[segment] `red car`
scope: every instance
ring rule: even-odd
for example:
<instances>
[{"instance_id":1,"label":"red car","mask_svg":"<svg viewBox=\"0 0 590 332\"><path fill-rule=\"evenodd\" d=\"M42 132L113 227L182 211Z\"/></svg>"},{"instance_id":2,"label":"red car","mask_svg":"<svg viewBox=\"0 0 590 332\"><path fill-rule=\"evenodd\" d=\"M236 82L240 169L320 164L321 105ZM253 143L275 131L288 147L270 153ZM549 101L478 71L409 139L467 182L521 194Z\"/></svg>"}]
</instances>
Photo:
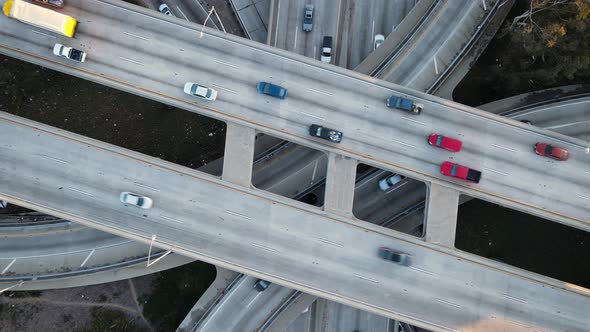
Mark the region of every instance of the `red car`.
<instances>
[{"instance_id":1,"label":"red car","mask_svg":"<svg viewBox=\"0 0 590 332\"><path fill-rule=\"evenodd\" d=\"M569 159L570 154L568 150L545 143L539 142L535 144L534 149L535 153L539 155L549 157L557 160L564 161Z\"/></svg>"},{"instance_id":2,"label":"red car","mask_svg":"<svg viewBox=\"0 0 590 332\"><path fill-rule=\"evenodd\" d=\"M454 152L459 152L462 147L462 142L459 140L438 134L431 134L429 137L428 142L430 145L439 147L446 150Z\"/></svg>"},{"instance_id":3,"label":"red car","mask_svg":"<svg viewBox=\"0 0 590 332\"><path fill-rule=\"evenodd\" d=\"M444 175L460 179L468 182L475 183L479 183L481 176L481 172L458 164L446 161L441 164L440 172Z\"/></svg>"}]
</instances>

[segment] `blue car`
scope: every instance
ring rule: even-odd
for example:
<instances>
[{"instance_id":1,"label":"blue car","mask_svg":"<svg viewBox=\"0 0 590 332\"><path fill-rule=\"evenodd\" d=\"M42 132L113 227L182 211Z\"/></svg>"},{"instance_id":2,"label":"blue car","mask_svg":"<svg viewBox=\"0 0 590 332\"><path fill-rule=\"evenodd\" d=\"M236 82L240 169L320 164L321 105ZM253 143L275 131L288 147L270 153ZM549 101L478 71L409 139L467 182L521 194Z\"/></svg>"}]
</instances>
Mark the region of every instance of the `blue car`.
<instances>
[{"instance_id":1,"label":"blue car","mask_svg":"<svg viewBox=\"0 0 590 332\"><path fill-rule=\"evenodd\" d=\"M259 82L257 88L257 89L259 93L268 95L282 99L285 99L287 95L287 91L285 88L266 82Z\"/></svg>"},{"instance_id":2,"label":"blue car","mask_svg":"<svg viewBox=\"0 0 590 332\"><path fill-rule=\"evenodd\" d=\"M378 255L383 259L394 262L395 263L403 266L407 266L410 265L410 258L408 254L404 253L388 248L384 247L380 247L378 251Z\"/></svg>"}]
</instances>

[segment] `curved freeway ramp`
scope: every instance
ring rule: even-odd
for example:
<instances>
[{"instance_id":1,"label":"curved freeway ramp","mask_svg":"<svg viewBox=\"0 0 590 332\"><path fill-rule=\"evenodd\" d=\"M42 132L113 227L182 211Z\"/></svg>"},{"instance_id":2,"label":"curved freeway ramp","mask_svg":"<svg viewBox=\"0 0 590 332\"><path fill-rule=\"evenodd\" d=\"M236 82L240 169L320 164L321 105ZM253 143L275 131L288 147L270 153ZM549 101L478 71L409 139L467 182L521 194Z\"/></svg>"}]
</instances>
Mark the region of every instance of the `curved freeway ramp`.
<instances>
[{"instance_id":1,"label":"curved freeway ramp","mask_svg":"<svg viewBox=\"0 0 590 332\"><path fill-rule=\"evenodd\" d=\"M434 94L468 54L468 64L473 63L497 29L512 5L512 1L439 0L435 2L428 0L421 0L398 28L386 38L385 43L354 69L356 71L411 88ZM466 73L469 66L456 73L452 80L456 85ZM482 43L477 43L485 34L488 38ZM470 52L475 45L479 45L475 52ZM444 96L451 96L447 90Z\"/></svg>"},{"instance_id":2,"label":"curved freeway ramp","mask_svg":"<svg viewBox=\"0 0 590 332\"><path fill-rule=\"evenodd\" d=\"M21 281L26 281L18 290L50 289L90 285L135 277L168 269L193 261L183 256L174 254L169 256L159 264L146 268L147 258L147 246L141 243L112 235L80 224L69 222L61 222L34 226L14 227L0 227L0 267L0 288ZM157 259L162 252L153 255L151 259Z\"/></svg>"}]
</instances>

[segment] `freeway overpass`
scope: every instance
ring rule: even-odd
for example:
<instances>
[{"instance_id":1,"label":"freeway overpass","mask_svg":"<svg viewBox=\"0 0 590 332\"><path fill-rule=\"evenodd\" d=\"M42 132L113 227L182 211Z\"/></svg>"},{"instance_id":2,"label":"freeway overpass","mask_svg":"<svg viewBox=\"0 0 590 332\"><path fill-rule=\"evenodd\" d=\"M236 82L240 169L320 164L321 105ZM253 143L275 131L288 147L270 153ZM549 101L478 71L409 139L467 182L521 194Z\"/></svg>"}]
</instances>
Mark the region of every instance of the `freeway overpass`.
<instances>
[{"instance_id":1,"label":"freeway overpass","mask_svg":"<svg viewBox=\"0 0 590 332\"><path fill-rule=\"evenodd\" d=\"M42 288L48 281L38 282L36 281L52 279L51 288L73 285L88 281L99 282L118 274L105 273L105 278L94 277L90 279L83 276L89 273L97 277L96 269L106 272L111 267L128 266L129 259L147 255L147 248L143 245L139 246L133 242L117 239L95 230L84 227L75 227L76 232L71 232L71 223L64 223L59 225L41 226L36 230L29 227L25 230L27 240L31 239L43 241L45 249L41 258L35 253L27 242L19 241L13 245L11 241L5 242L4 259L11 263L14 259L30 261L30 264L12 264L6 272L10 271L12 277L5 277L0 280L18 280L18 278L35 278L36 282L27 282L23 288ZM428 10L434 0L421 0L419 4L420 10L413 10L411 17L403 20L403 25L398 25L407 12L415 5L415 0L403 0L394 2L363 4L352 9L345 6L345 14L338 21L354 21L355 25L352 29L344 27L337 30L343 30L344 37L335 37L339 40L346 39L346 35L350 29L359 43L351 46L355 50L352 63L357 63L368 53L373 59L375 54L372 43L373 32L378 32L389 27L395 31L394 35L396 43L405 38L406 32L409 36L426 35L417 27L427 27L428 31L441 30L431 25L436 24L449 27L450 23L458 24L464 20L453 19L458 16L473 16L473 11L464 10L457 12L457 6L451 6L451 12L447 11L440 15L432 15ZM399 209L376 193L369 193L366 197L355 190L355 197L353 212L356 217L371 222L390 218ZM283 43L283 49L292 43L296 45L305 44L299 40L290 41L291 35L285 33L291 25L298 29L301 23L296 14L303 11L303 5L295 4L295 8L290 15L284 10L274 12L276 17L271 18L271 22L280 23L283 25L274 24L274 29L270 29L271 39ZM291 192L303 190L298 188L285 191L284 183L294 176L281 173L271 178L257 173L271 168L257 169L256 165L253 170L253 186L289 197ZM177 16L193 22L202 22L206 13L198 3L187 4L174 1L166 1ZM314 33L305 35L319 42L318 31L337 25L329 10L316 10ZM10 239L22 239L20 229L2 227L4 236ZM315 154L325 156L305 167L316 169L318 164L325 168L326 155L317 150ZM60 246L60 238L72 236L75 240L65 240L65 243L77 243L81 246ZM127 252L127 257L109 254L109 248L120 248L119 252ZM359 24L372 27L371 31L366 30L370 35L362 37L363 29L357 29ZM393 52L388 47L391 41L389 37L379 51ZM96 241L76 241L76 235L80 232L82 238L95 238ZM438 1L437 8L449 9L448 5L440 6L444 2ZM274 9L287 8L274 1ZM218 170L207 171L211 174L221 174L221 165ZM172 266L177 265L169 258L163 262ZM424 38L411 38L413 43L422 42ZM290 165L283 171L290 171L297 165ZM483 5L479 9L483 11L492 9ZM455 28L459 35L463 37L465 32ZM42 258L43 264L37 265L34 261ZM371 11L372 19L362 14ZM450 48L441 46L445 53L449 53ZM290 155L290 157L301 161L302 157ZM74 280L67 275L75 275L80 281ZM279 30L283 31L281 39L273 35L280 34ZM64 267L70 271L66 273L60 272ZM298 171L296 178L301 178L302 172ZM437 20L428 20L431 16L436 16ZM393 21L388 13L394 12ZM336 50L336 54L339 59L341 52ZM270 167L274 168L277 164L272 162ZM430 61L427 56L424 66ZM258 140L256 145L258 149L261 140ZM132 268L141 274L141 269ZM83 269L85 274L80 274L79 269ZM309 45L305 50L315 48ZM323 203L323 189L320 198ZM161 262L156 268L163 268ZM415 30L408 32L413 25ZM455 50L450 53L462 53ZM282 19L277 14L284 15ZM405 48L410 47L405 42ZM440 50L435 51L440 54Z\"/></svg>"},{"instance_id":2,"label":"freeway overpass","mask_svg":"<svg viewBox=\"0 0 590 332\"><path fill-rule=\"evenodd\" d=\"M518 269L506 268L506 272L480 258L423 242L419 239L353 220L328 215L320 209L252 189L243 188L196 171L10 115L0 113L0 139L3 143L0 153L0 180L3 184L1 198L29 208L86 224L140 241L150 242L154 235L157 246L185 255L270 280L276 283L431 329L444 330L475 325L491 329L516 328L521 325L554 329L583 330L589 322L584 314L590 307L590 294L587 290L541 277L526 278L519 275ZM148 191L156 203L149 212L127 207L119 202L118 193L128 189ZM393 247L412 254L412 266L405 268L385 264L375 253L379 246Z\"/></svg>"},{"instance_id":3,"label":"freeway overpass","mask_svg":"<svg viewBox=\"0 0 590 332\"><path fill-rule=\"evenodd\" d=\"M583 154L586 143L548 131L531 128L463 106L305 58L210 30L200 38L198 25L168 18L148 10L131 11L126 3L94 0L83 2L71 1L67 11L82 21L76 39L89 52L88 63L75 67L52 56L49 51L57 38L47 38L46 33L3 16L0 22L3 39L2 52L53 68L133 92L228 122L229 135L226 156L236 164L245 164L241 156L249 155L252 147L241 142L253 141L254 129L304 145L324 150L374 166L409 175L454 190L588 230L587 183L575 175L558 178L540 177L550 164L530 152L532 144L539 140L556 142L572 150L572 160L561 166L565 174L580 174L588 168L589 156ZM438 170L439 164L451 156L424 146L424 138L434 130L462 136L471 146L458 157L460 161L484 172L483 180L478 186L468 186L440 176ZM345 216L350 215L352 191L352 172L355 162L338 162L334 161L327 178L336 171L349 179L328 196L340 201L327 201L326 210ZM400 112L386 109L383 102L387 96L396 93L409 95L426 105L423 115L416 119ZM185 81L193 81L195 77L221 91L219 99L215 103L199 104L184 95L181 88ZM343 130L346 138L340 146L329 146L311 139L306 134L308 125L317 122ZM281 102L257 95L254 86L264 79L289 87L291 97ZM241 168L224 172L224 178L247 186L250 178L249 169ZM573 199L564 200L560 192L574 192ZM548 186L553 190L539 190ZM240 137L238 144L233 137Z\"/></svg>"},{"instance_id":4,"label":"freeway overpass","mask_svg":"<svg viewBox=\"0 0 590 332\"><path fill-rule=\"evenodd\" d=\"M284 328L291 320L287 317L276 318L276 311L288 305L288 301L293 300L288 289L280 289L273 288L270 292L257 296L257 292L251 287L256 278L244 279L232 286L231 290L224 294L220 301L224 305L218 305L210 310L205 317L192 325L194 331L217 331L222 326L238 326L242 324L248 324L254 326L267 326L272 319L283 321L279 325ZM517 109L516 113L505 115L513 118L530 120L537 126L543 127L550 126L561 132L583 139L590 139L589 126L582 127L581 124L587 123L590 116L590 111L587 106L590 102L590 98L584 94L560 98L564 100L555 101L551 99L531 104L518 105L510 100L525 100L524 96L518 96L490 104L481 107L493 112ZM354 195L360 195L359 200L365 208L357 211L364 214L373 213L378 215L371 220L377 221L391 217L392 208L396 207L400 201L408 197L408 193L401 193L392 200L388 200L383 194L379 195L366 191L360 193L356 190ZM313 306L299 317L290 327L296 324L303 323L313 325L314 320L309 318L310 313L317 315L316 323L324 322L322 314L317 312ZM383 324L384 318L379 316L375 317L369 314L360 312L360 316L367 315L367 321L356 322L357 328L365 324ZM334 311L351 309L341 309L342 305L329 302ZM347 319L357 316L350 313L341 317L340 325ZM534 95L552 95L551 91L539 91ZM304 330L300 324L296 329L289 329L295 331ZM377 210L370 207L379 205L383 206ZM236 316L236 306L242 308ZM420 191L416 190L410 194L419 195ZM355 327L354 323L347 326L351 329ZM399 230L397 223L392 229ZM261 315L259 311L265 311L266 315ZM357 187L363 185L363 183L357 183ZM395 195L400 190L392 192ZM330 319L335 317L330 314Z\"/></svg>"},{"instance_id":5,"label":"freeway overpass","mask_svg":"<svg viewBox=\"0 0 590 332\"><path fill-rule=\"evenodd\" d=\"M135 242L131 242L119 239L112 239L104 245L108 235L91 229L84 229L78 232L71 226L64 227L60 225L47 225L39 227L34 233L32 229L23 235L20 231L1 232L3 237L0 261L0 268L3 269L10 264L13 260L18 259L18 263L10 265L10 273L16 272L20 274L16 276L4 275L0 280L19 280L33 268L40 268L48 266L52 261L56 260L63 263L57 264L58 270L64 263L75 264L67 267L73 269L82 262L88 261L86 266L98 264L96 259L104 260L110 258L112 263L125 251L136 252L141 255L145 245L139 245ZM590 138L587 127L582 131L579 125L588 119L588 105L590 98L582 96L577 98L570 98L554 103L546 103L525 107L518 107L524 109L515 115L519 118L532 120L538 126L552 126L561 131L574 135L580 135L586 139ZM556 112L565 113L568 120L562 119L559 123L555 117ZM43 248L43 255L39 257L34 246L39 242ZM51 242L56 240L58 244L69 243L70 245L62 249L59 245L51 245ZM62 288L65 280L56 280L52 284ZM30 289L36 282L26 282L22 288ZM40 281L47 278L38 275L47 272L43 269L36 273ZM149 269L161 268L161 262ZM145 269L145 262L140 266L135 269ZM166 259L163 263L169 263L173 255ZM228 316L218 313L217 318L221 315L227 320ZM51 229L58 229L57 233L53 234ZM50 276L54 279L60 276L54 274ZM56 255L63 255L63 257L52 258ZM41 233L48 235L40 238ZM92 259L86 259L90 253ZM256 303L247 308L252 309ZM1 288L13 285L7 284ZM279 183L284 180L276 179ZM96 278L94 273L92 279ZM85 270L84 272L94 272Z\"/></svg>"}]
</instances>

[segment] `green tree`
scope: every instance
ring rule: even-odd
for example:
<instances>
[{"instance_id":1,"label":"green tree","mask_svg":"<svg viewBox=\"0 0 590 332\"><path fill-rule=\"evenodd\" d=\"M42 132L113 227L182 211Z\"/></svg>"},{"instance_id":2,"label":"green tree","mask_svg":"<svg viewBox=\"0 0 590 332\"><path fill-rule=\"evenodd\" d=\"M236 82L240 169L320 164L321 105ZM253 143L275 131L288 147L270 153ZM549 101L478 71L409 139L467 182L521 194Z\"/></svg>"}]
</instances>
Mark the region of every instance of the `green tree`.
<instances>
[{"instance_id":1,"label":"green tree","mask_svg":"<svg viewBox=\"0 0 590 332\"><path fill-rule=\"evenodd\" d=\"M458 100L475 105L522 93L564 85L590 83L590 20L590 0L529 0L518 3L501 31L494 39L466 78L457 89ZM462 99L461 94L466 95Z\"/></svg>"}]
</instances>

